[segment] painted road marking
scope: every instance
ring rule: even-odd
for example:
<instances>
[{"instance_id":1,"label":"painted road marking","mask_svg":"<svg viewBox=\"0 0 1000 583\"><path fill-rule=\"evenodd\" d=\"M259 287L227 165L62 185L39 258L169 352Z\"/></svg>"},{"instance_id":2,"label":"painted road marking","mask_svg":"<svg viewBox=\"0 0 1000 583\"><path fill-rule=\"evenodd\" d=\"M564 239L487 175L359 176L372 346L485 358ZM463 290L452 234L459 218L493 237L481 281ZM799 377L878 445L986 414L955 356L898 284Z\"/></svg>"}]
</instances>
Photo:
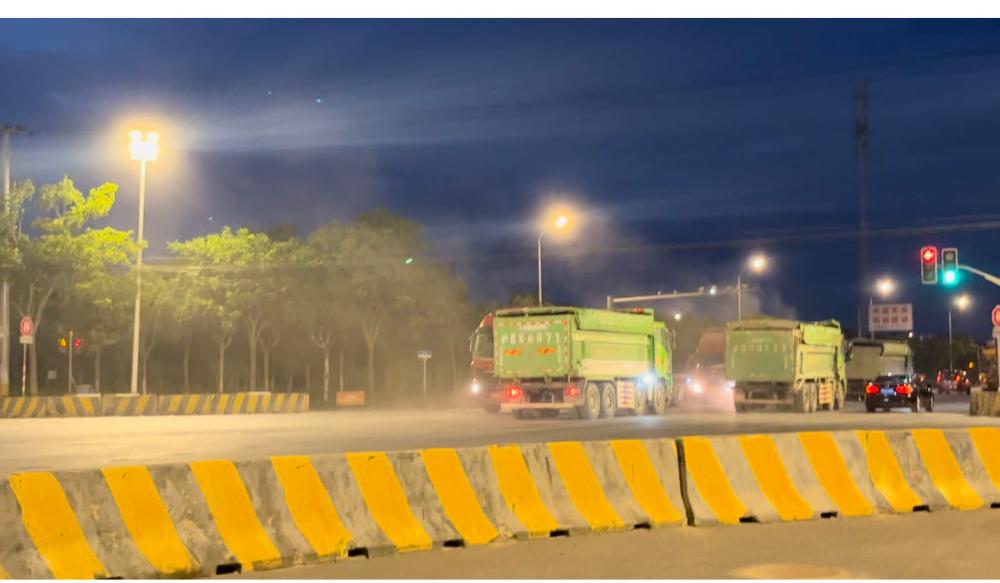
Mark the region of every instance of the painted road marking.
<instances>
[{"instance_id":1,"label":"painted road marking","mask_svg":"<svg viewBox=\"0 0 1000 583\"><path fill-rule=\"evenodd\" d=\"M857 487L837 446L833 436L825 432L807 432L797 434L809 460L812 468L824 490L836 505L840 514L848 517L874 515L874 508Z\"/></svg>"},{"instance_id":2,"label":"painted road marking","mask_svg":"<svg viewBox=\"0 0 1000 583\"><path fill-rule=\"evenodd\" d=\"M983 501L967 482L955 457L942 431L935 429L924 429L910 431L925 466L934 484L951 506L963 510L977 509L983 506Z\"/></svg>"},{"instance_id":3,"label":"painted road marking","mask_svg":"<svg viewBox=\"0 0 1000 583\"><path fill-rule=\"evenodd\" d=\"M252 501L244 485L234 464L226 460L194 462L189 465L204 496L219 532L228 548L248 571L260 566L277 566L281 560L280 553L268 536L255 512Z\"/></svg>"},{"instance_id":4,"label":"painted road marking","mask_svg":"<svg viewBox=\"0 0 1000 583\"><path fill-rule=\"evenodd\" d=\"M458 453L452 448L422 450L420 454L424 465L439 500L448 518L467 544L474 545L485 544L494 540L500 535L482 510L475 493L464 471Z\"/></svg>"},{"instance_id":5,"label":"painted road marking","mask_svg":"<svg viewBox=\"0 0 1000 583\"><path fill-rule=\"evenodd\" d=\"M400 551L424 550L432 547L432 541L410 508L407 498L387 456L379 451L368 453L347 453L346 457L369 510L379 527Z\"/></svg>"},{"instance_id":6,"label":"painted road marking","mask_svg":"<svg viewBox=\"0 0 1000 583\"><path fill-rule=\"evenodd\" d=\"M53 475L46 471L10 475L9 484L20 505L23 524L38 551L45 561L54 578L69 579L90 579L109 576L107 571L95 555L84 535L62 487Z\"/></svg>"},{"instance_id":7,"label":"painted road marking","mask_svg":"<svg viewBox=\"0 0 1000 583\"><path fill-rule=\"evenodd\" d=\"M282 456L271 458L272 466L284 492L284 500L296 526L319 557L346 557L348 547L353 537L341 520L331 499L309 458L305 456Z\"/></svg>"},{"instance_id":8,"label":"painted road marking","mask_svg":"<svg viewBox=\"0 0 1000 583\"><path fill-rule=\"evenodd\" d=\"M610 443L622 473L636 501L649 517L652 525L678 524L684 521L684 516L671 503L641 440L614 440ZM675 444L671 439L670 446L676 448Z\"/></svg>"},{"instance_id":9,"label":"painted road marking","mask_svg":"<svg viewBox=\"0 0 1000 583\"><path fill-rule=\"evenodd\" d=\"M553 531L559 529L559 525L544 504L520 450L516 445L498 446L489 446L488 451L496 473L500 490L508 506L528 531L530 536L547 536Z\"/></svg>"},{"instance_id":10,"label":"painted road marking","mask_svg":"<svg viewBox=\"0 0 1000 583\"><path fill-rule=\"evenodd\" d=\"M129 533L136 546L157 572L168 575L181 575L196 572L195 561L180 538L147 468L143 466L102 469L102 474Z\"/></svg>"},{"instance_id":11,"label":"painted road marking","mask_svg":"<svg viewBox=\"0 0 1000 583\"><path fill-rule=\"evenodd\" d=\"M711 509L721 523L738 524L741 517L747 515L747 508L735 493L709 440L701 437L684 437L682 441L684 452L686 469L702 498Z\"/></svg>"}]
</instances>

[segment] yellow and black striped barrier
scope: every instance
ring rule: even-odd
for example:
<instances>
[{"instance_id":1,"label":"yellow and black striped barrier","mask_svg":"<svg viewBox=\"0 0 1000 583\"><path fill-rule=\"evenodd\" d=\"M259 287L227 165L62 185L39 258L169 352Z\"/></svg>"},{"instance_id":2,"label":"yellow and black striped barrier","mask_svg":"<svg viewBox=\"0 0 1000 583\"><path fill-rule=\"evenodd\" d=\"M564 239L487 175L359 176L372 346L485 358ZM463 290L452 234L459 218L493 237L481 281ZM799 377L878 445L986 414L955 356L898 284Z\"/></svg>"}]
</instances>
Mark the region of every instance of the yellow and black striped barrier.
<instances>
[{"instance_id":1,"label":"yellow and black striped barrier","mask_svg":"<svg viewBox=\"0 0 1000 583\"><path fill-rule=\"evenodd\" d=\"M40 417L47 416L47 397L30 396L28 397L3 397L0 403L0 416L7 418L17 418Z\"/></svg>"},{"instance_id":2,"label":"yellow and black striped barrier","mask_svg":"<svg viewBox=\"0 0 1000 583\"><path fill-rule=\"evenodd\" d=\"M972 393L970 399L970 416L989 416L1000 417L1000 392L994 391L982 391Z\"/></svg>"},{"instance_id":3,"label":"yellow and black striped barrier","mask_svg":"<svg viewBox=\"0 0 1000 583\"><path fill-rule=\"evenodd\" d=\"M68 417L166 415L255 414L280 413L300 413L309 411L309 394L300 393L242 392L238 393L151 395L140 395L124 394L11 397L0 398L0 417Z\"/></svg>"},{"instance_id":4,"label":"yellow and black striped barrier","mask_svg":"<svg viewBox=\"0 0 1000 583\"><path fill-rule=\"evenodd\" d=\"M0 528L0 572L15 578L59 578L199 576L439 547L481 545L506 539L653 527L858 516L925 509L972 509L1000 505L1000 428L966 430L860 431L589 442L563 442L309 456L283 456L245 462L222 460L71 472L26 472L12 475L0 490L0 516L13 517Z\"/></svg>"}]
</instances>

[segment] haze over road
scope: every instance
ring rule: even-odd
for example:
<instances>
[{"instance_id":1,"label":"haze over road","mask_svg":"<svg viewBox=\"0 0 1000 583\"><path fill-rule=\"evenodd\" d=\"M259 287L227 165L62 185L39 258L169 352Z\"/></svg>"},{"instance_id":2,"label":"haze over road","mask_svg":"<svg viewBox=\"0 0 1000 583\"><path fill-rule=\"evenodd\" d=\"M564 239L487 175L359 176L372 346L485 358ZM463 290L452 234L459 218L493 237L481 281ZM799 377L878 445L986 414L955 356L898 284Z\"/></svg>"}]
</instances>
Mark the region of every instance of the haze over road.
<instances>
[{"instance_id":1,"label":"haze over road","mask_svg":"<svg viewBox=\"0 0 1000 583\"><path fill-rule=\"evenodd\" d=\"M464 447L496 443L667 437L684 435L779 432L805 430L898 429L924 427L1000 426L1000 418L968 416L968 398L940 397L935 413L864 413L859 403L849 403L847 412L821 412L809 415L781 412L730 413L674 410L664 416L625 417L588 421L567 418L517 421L505 415L489 415L477 409L322 411L301 414L14 419L0 419L0 474L29 470L61 470L216 459L247 460L277 455L334 453L347 451L398 450L434 447Z\"/></svg>"}]
</instances>

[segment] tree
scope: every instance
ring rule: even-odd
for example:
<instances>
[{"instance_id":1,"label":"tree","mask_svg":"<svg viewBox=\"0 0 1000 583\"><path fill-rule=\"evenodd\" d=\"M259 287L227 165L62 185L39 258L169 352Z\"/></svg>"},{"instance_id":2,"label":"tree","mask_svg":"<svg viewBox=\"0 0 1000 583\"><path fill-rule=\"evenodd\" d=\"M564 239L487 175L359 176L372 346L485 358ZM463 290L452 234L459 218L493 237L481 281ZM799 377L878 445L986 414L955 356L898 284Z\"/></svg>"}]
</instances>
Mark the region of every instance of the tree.
<instances>
[{"instance_id":1,"label":"tree","mask_svg":"<svg viewBox=\"0 0 1000 583\"><path fill-rule=\"evenodd\" d=\"M115 267L129 265L136 249L129 232L107 227L98 229L93 226L95 222L107 216L114 204L118 186L111 183L105 183L83 195L68 177L64 177L60 182L42 186L39 202L40 215L31 224L41 234L35 239L22 238L21 243L23 269L15 283L15 305L22 316L32 315L36 331L42 328L45 312L54 295L58 293L69 295L79 281L86 281L98 272L109 271ZM31 393L37 395L37 343L30 346L31 358Z\"/></svg>"}]
</instances>

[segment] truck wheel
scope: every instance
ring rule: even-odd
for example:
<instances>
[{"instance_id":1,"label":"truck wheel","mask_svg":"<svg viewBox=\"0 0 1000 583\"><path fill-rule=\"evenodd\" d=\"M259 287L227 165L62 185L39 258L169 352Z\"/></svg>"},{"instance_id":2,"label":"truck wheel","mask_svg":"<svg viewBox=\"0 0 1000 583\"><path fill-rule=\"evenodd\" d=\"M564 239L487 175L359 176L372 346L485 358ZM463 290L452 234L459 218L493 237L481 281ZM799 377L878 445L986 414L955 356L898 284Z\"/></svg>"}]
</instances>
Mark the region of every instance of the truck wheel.
<instances>
[{"instance_id":1,"label":"truck wheel","mask_svg":"<svg viewBox=\"0 0 1000 583\"><path fill-rule=\"evenodd\" d=\"M600 388L594 383L587 383L584 390L583 406L577 407L577 412L580 418L590 420L599 418L601 410L601 401Z\"/></svg>"},{"instance_id":2,"label":"truck wheel","mask_svg":"<svg viewBox=\"0 0 1000 583\"><path fill-rule=\"evenodd\" d=\"M634 412L636 416L641 416L646 414L648 402L647 395L645 390L637 390L635 394L635 399Z\"/></svg>"},{"instance_id":3,"label":"truck wheel","mask_svg":"<svg viewBox=\"0 0 1000 583\"><path fill-rule=\"evenodd\" d=\"M838 389L834 393L833 400L832 409L836 411L842 410L844 405L844 393Z\"/></svg>"},{"instance_id":4,"label":"truck wheel","mask_svg":"<svg viewBox=\"0 0 1000 583\"><path fill-rule=\"evenodd\" d=\"M801 390L796 392L794 396L794 403L793 410L800 413L809 413L809 391L807 386L803 386Z\"/></svg>"},{"instance_id":5,"label":"truck wheel","mask_svg":"<svg viewBox=\"0 0 1000 583\"><path fill-rule=\"evenodd\" d=\"M810 408L810 413L816 413L819 409L819 386L814 384L810 386L810 396L809 400Z\"/></svg>"},{"instance_id":6,"label":"truck wheel","mask_svg":"<svg viewBox=\"0 0 1000 583\"><path fill-rule=\"evenodd\" d=\"M659 381L652 395L652 408L655 415L662 415L666 412L668 401L666 392L666 388L663 381Z\"/></svg>"},{"instance_id":7,"label":"truck wheel","mask_svg":"<svg viewBox=\"0 0 1000 583\"><path fill-rule=\"evenodd\" d=\"M617 398L615 388L612 383L604 383L601 390L600 411L600 416L603 418L613 418L617 410Z\"/></svg>"}]
</instances>

